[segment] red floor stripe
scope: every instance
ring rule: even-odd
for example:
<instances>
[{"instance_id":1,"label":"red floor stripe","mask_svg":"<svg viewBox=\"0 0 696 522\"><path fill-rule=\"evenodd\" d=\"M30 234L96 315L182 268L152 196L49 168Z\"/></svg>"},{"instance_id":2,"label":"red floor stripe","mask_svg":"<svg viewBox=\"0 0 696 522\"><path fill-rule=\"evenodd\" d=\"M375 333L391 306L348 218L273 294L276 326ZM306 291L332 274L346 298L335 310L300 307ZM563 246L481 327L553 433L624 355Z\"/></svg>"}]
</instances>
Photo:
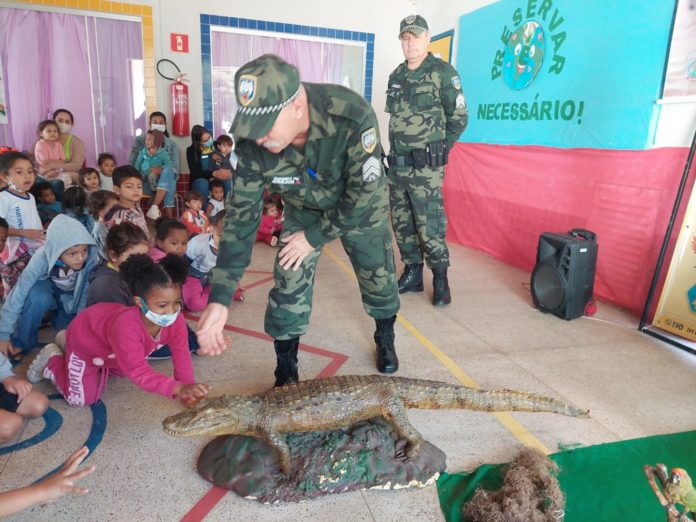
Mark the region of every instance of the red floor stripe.
<instances>
[{"instance_id":1,"label":"red floor stripe","mask_svg":"<svg viewBox=\"0 0 696 522\"><path fill-rule=\"evenodd\" d=\"M181 522L200 522L228 492L228 490L215 486L214 486L195 504L191 510L182 517Z\"/></svg>"},{"instance_id":2,"label":"red floor stripe","mask_svg":"<svg viewBox=\"0 0 696 522\"><path fill-rule=\"evenodd\" d=\"M261 285L273 280L275 276L271 275L266 277L253 282L253 283L246 284L241 287L243 291L247 291L253 288Z\"/></svg>"}]
</instances>

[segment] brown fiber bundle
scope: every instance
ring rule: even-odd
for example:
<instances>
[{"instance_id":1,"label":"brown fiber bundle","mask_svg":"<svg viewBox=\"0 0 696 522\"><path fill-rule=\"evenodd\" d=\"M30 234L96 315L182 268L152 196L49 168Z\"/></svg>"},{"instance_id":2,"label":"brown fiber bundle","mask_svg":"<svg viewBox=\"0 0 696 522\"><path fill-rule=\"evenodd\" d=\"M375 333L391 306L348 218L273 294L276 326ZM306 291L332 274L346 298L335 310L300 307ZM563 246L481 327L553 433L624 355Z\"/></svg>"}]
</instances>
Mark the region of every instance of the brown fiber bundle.
<instances>
[{"instance_id":1,"label":"brown fiber bundle","mask_svg":"<svg viewBox=\"0 0 696 522\"><path fill-rule=\"evenodd\" d=\"M505 468L502 487L496 491L488 491L479 487L469 502L464 505L462 511L465 519L475 522L556 522L563 519L565 499L560 489L556 475L558 471L557 465L540 452L530 448L524 448L512 462Z\"/></svg>"}]
</instances>

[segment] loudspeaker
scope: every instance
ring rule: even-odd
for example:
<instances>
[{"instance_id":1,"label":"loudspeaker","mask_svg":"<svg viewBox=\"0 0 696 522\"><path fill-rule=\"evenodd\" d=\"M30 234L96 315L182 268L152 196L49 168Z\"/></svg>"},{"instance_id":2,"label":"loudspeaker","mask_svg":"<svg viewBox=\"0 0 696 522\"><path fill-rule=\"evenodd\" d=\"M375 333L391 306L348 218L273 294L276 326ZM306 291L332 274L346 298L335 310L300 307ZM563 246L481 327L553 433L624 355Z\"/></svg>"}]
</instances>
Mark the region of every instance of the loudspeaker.
<instances>
[{"instance_id":1,"label":"loudspeaker","mask_svg":"<svg viewBox=\"0 0 696 522\"><path fill-rule=\"evenodd\" d=\"M587 306L593 303L593 290L598 247L595 233L582 229L574 229L566 234L545 232L540 236L537 253L537 263L531 275L531 293L535 306L543 312L550 313L567 320L582 316Z\"/></svg>"}]
</instances>

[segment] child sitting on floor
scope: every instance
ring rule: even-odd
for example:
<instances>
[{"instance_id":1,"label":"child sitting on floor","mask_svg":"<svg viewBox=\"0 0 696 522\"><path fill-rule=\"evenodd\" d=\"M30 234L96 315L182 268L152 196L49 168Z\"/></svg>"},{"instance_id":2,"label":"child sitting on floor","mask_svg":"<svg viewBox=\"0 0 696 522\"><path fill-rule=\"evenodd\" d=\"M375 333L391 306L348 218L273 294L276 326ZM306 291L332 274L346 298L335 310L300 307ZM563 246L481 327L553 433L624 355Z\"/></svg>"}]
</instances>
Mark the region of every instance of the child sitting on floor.
<instances>
[{"instance_id":1,"label":"child sitting on floor","mask_svg":"<svg viewBox=\"0 0 696 522\"><path fill-rule=\"evenodd\" d=\"M104 217L104 222L109 226L126 221L130 222L140 227L149 238L149 233L147 224L144 213L140 207L140 203L143 193L143 183L141 174L133 167L129 165L124 165L115 168L112 178L114 191L119 197L118 203L111 208Z\"/></svg>"},{"instance_id":2,"label":"child sitting on floor","mask_svg":"<svg viewBox=\"0 0 696 522\"><path fill-rule=\"evenodd\" d=\"M90 194L88 198L88 211L94 221L94 225L91 234L96 244L100 260L104 261L108 261L105 244L108 231L108 227L103 218L118 201L118 196L113 192L109 190L99 190Z\"/></svg>"},{"instance_id":3,"label":"child sitting on floor","mask_svg":"<svg viewBox=\"0 0 696 522\"><path fill-rule=\"evenodd\" d=\"M209 197L206 210L206 214L211 221L217 214L219 212L225 208L225 202L224 185L222 181L217 179L211 179L209 182Z\"/></svg>"},{"instance_id":4,"label":"child sitting on floor","mask_svg":"<svg viewBox=\"0 0 696 522\"><path fill-rule=\"evenodd\" d=\"M56 200L55 192L50 184L44 182L35 184L33 191L36 198L36 205L42 225L42 226L47 227L55 216L62 213L62 206L60 202Z\"/></svg>"},{"instance_id":5,"label":"child sitting on floor","mask_svg":"<svg viewBox=\"0 0 696 522\"><path fill-rule=\"evenodd\" d=\"M265 200L264 205L263 212L256 238L257 241L263 241L272 246L276 246L278 242L280 234L282 231L282 225L283 221L282 210L277 200L270 197Z\"/></svg>"},{"instance_id":6,"label":"child sitting on floor","mask_svg":"<svg viewBox=\"0 0 696 522\"><path fill-rule=\"evenodd\" d=\"M66 189L63 194L62 201L63 214L73 218L80 222L91 235L94 225L94 220L87 211L87 194L81 186L75 185Z\"/></svg>"},{"instance_id":7,"label":"child sitting on floor","mask_svg":"<svg viewBox=\"0 0 696 522\"><path fill-rule=\"evenodd\" d=\"M32 389L32 385L25 380L15 376L12 370L12 366L6 355L0 352L0 445L13 440L22 427L24 417L41 417L48 407L48 400L46 396ZM6 221L0 217L0 250L4 250L8 229Z\"/></svg>"},{"instance_id":8,"label":"child sitting on floor","mask_svg":"<svg viewBox=\"0 0 696 522\"><path fill-rule=\"evenodd\" d=\"M168 254L172 254L184 257L189 239L189 234L184 224L175 220L168 218L159 218L155 224L155 245L150 248L149 254L152 259L157 262Z\"/></svg>"},{"instance_id":9,"label":"child sitting on floor","mask_svg":"<svg viewBox=\"0 0 696 522\"><path fill-rule=\"evenodd\" d=\"M208 234L200 234L189 240L186 253L186 257L190 260L189 272L182 290L183 302L187 309L193 312L203 310L207 305L211 288L209 279L211 270L216 266L219 242L222 229L222 224L226 211L224 210L217 214L212 232ZM239 286L235 291L233 299L237 301L243 301L243 291Z\"/></svg>"},{"instance_id":10,"label":"child sitting on floor","mask_svg":"<svg viewBox=\"0 0 696 522\"><path fill-rule=\"evenodd\" d=\"M88 286L87 275L96 264L98 258L92 237L78 221L65 215L57 215L46 231L46 244L36 252L20 276L14 289L9 295L0 312L0 352L13 356L36 347L39 328L46 313L52 311L51 323L56 330L64 329L85 306Z\"/></svg>"},{"instance_id":11,"label":"child sitting on floor","mask_svg":"<svg viewBox=\"0 0 696 522\"><path fill-rule=\"evenodd\" d=\"M9 151L0 155L0 175L7 183L7 188L0 193L0 217L5 218L9 225L9 235L6 248L2 254L2 260L5 266L2 270L2 279L4 295L8 296L11 290L15 285L22 271L27 265L31 257L44 243L45 235L33 195L29 192L35 181L35 175L32 163L26 155L15 151Z\"/></svg>"},{"instance_id":12,"label":"child sitting on floor","mask_svg":"<svg viewBox=\"0 0 696 522\"><path fill-rule=\"evenodd\" d=\"M120 276L119 269L121 264L134 254L144 254L148 252L148 239L140 228L130 222L125 222L110 228L106 238L106 249L108 261L100 264L89 274L89 285L87 293L87 307L102 302L119 303L128 306L134 305L133 297L128 286Z\"/></svg>"},{"instance_id":13,"label":"child sitting on floor","mask_svg":"<svg viewBox=\"0 0 696 522\"><path fill-rule=\"evenodd\" d=\"M86 167L79 170L79 181L80 185L87 193L91 193L100 189L101 187L101 182L100 178L99 173L95 168Z\"/></svg>"},{"instance_id":14,"label":"child sitting on floor","mask_svg":"<svg viewBox=\"0 0 696 522\"><path fill-rule=\"evenodd\" d=\"M190 236L193 236L204 233L209 233L211 229L210 221L202 209L203 201L203 196L198 192L193 190L186 193L184 197L184 201L186 209L182 215L181 220L189 232Z\"/></svg>"},{"instance_id":15,"label":"child sitting on floor","mask_svg":"<svg viewBox=\"0 0 696 522\"><path fill-rule=\"evenodd\" d=\"M64 347L52 342L42 350L30 367L26 377L31 381L49 378L71 406L91 405L99 400L110 375L125 376L143 390L179 400L189 406L208 395L209 385L195 382L190 353L188 349L185 320L181 312L181 286L186 276L186 261L175 256L169 256L157 264L146 255L133 255L120 266L120 273L128 284L135 301L135 307L112 303L102 303L89 307L72 322L65 335ZM174 377L155 372L145 358L158 347L165 344L170 346L174 369Z\"/></svg>"},{"instance_id":16,"label":"child sitting on floor","mask_svg":"<svg viewBox=\"0 0 696 522\"><path fill-rule=\"evenodd\" d=\"M111 191L113 188L113 183L112 178L113 172L116 167L116 161L114 156L109 153L100 153L97 160L97 164L99 171L100 180L102 189Z\"/></svg>"}]
</instances>

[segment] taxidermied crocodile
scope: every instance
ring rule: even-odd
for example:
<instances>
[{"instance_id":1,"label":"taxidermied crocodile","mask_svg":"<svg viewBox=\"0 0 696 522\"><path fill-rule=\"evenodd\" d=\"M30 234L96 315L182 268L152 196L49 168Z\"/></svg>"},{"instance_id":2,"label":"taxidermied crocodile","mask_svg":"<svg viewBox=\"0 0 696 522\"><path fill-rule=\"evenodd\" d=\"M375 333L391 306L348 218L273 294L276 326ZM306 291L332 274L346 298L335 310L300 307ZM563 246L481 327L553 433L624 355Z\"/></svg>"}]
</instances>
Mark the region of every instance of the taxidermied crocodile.
<instances>
[{"instance_id":1,"label":"taxidermied crocodile","mask_svg":"<svg viewBox=\"0 0 696 522\"><path fill-rule=\"evenodd\" d=\"M468 409L482 411L517 411L558 413L575 417L587 417L589 412L548 397L511 390L482 390L435 381L369 375L365 376L346 376L309 380L278 387L251 396L224 395L202 401L196 406L169 417L163 421L164 430L170 435L185 436L234 434L260 437L277 450L282 472L287 475L291 467L289 448L281 434L287 432L301 432L337 429L381 415L393 425L399 435L408 442L406 457L417 455L423 442L422 435L409 423L406 413L407 408L436 409Z\"/></svg>"}]
</instances>

